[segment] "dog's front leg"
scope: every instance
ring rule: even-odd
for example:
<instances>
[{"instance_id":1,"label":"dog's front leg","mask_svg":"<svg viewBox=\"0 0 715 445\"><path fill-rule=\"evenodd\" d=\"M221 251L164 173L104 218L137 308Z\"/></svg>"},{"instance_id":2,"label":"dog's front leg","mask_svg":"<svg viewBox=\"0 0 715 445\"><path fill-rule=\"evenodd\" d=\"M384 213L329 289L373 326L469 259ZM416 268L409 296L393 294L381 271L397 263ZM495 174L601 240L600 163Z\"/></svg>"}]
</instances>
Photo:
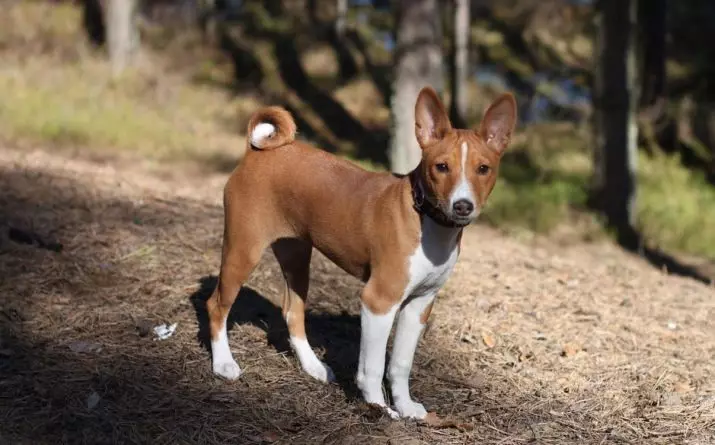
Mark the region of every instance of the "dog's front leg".
<instances>
[{"instance_id":1,"label":"dog's front leg","mask_svg":"<svg viewBox=\"0 0 715 445\"><path fill-rule=\"evenodd\" d=\"M398 417L396 412L387 407L382 389L382 382L385 370L386 350L388 339L398 307L398 302L393 299L387 300L377 297L370 282L363 292L361 311L361 337L359 363L356 378L357 387L361 390L364 399L367 403L382 406L393 419Z\"/></svg>"},{"instance_id":2,"label":"dog's front leg","mask_svg":"<svg viewBox=\"0 0 715 445\"><path fill-rule=\"evenodd\" d=\"M434 298L434 294L424 296L414 297L406 303L399 315L388 374L391 385L392 398L396 409L400 416L419 419L423 419L427 413L423 405L413 400L409 390L409 377L413 363L414 354L421 334L429 316Z\"/></svg>"}]
</instances>

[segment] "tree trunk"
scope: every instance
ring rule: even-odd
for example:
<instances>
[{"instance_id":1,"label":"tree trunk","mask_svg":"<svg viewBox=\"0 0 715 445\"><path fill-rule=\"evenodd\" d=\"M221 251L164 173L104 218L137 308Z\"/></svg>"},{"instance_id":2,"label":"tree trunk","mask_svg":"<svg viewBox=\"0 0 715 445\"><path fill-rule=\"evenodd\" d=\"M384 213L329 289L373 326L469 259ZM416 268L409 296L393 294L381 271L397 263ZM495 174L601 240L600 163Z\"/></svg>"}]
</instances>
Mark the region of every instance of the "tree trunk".
<instances>
[{"instance_id":1,"label":"tree trunk","mask_svg":"<svg viewBox=\"0 0 715 445\"><path fill-rule=\"evenodd\" d=\"M453 13L453 40L451 60L451 80L450 84L451 90L450 117L454 126L461 128L466 127L466 118L468 103L466 84L469 73L469 65L468 60L469 48L468 44L470 32L470 0L453 0L454 4Z\"/></svg>"},{"instance_id":2,"label":"tree trunk","mask_svg":"<svg viewBox=\"0 0 715 445\"><path fill-rule=\"evenodd\" d=\"M106 41L106 31L105 20L100 0L83 0L83 26L91 43L97 46L103 46Z\"/></svg>"},{"instance_id":3,"label":"tree trunk","mask_svg":"<svg viewBox=\"0 0 715 445\"><path fill-rule=\"evenodd\" d=\"M594 98L596 141L594 155L594 181L595 203L605 215L609 226L617 231L619 242L626 247L634 249L638 247L638 238L635 228L637 133L636 113L638 96L636 77L637 73L636 52L636 26L637 0L600 0L599 4L599 31L597 45L597 60L595 73Z\"/></svg>"},{"instance_id":4,"label":"tree trunk","mask_svg":"<svg viewBox=\"0 0 715 445\"><path fill-rule=\"evenodd\" d=\"M642 40L645 44L643 50L643 58L641 98L641 107L652 107L664 99L666 80L666 36L667 0L640 0L638 4L639 20L642 28Z\"/></svg>"},{"instance_id":5,"label":"tree trunk","mask_svg":"<svg viewBox=\"0 0 715 445\"><path fill-rule=\"evenodd\" d=\"M344 38L347 19L348 5L348 0L336 0L336 17L334 25L335 30L335 35L340 39Z\"/></svg>"},{"instance_id":6,"label":"tree trunk","mask_svg":"<svg viewBox=\"0 0 715 445\"><path fill-rule=\"evenodd\" d=\"M393 130L390 149L390 160L392 172L406 174L417 166L421 158L421 150L416 140L414 111L415 103L419 92L424 86L431 85L439 92L443 91L444 81L442 47L442 36L440 14L437 0L399 0L395 1L396 25L395 74L393 85L393 94L391 104L393 120Z\"/></svg>"},{"instance_id":7,"label":"tree trunk","mask_svg":"<svg viewBox=\"0 0 715 445\"><path fill-rule=\"evenodd\" d=\"M127 68L139 44L139 36L137 26L137 0L107 0L106 4L107 11L106 18L108 51L113 74L118 75Z\"/></svg>"},{"instance_id":8,"label":"tree trunk","mask_svg":"<svg viewBox=\"0 0 715 445\"><path fill-rule=\"evenodd\" d=\"M318 0L307 0L308 15L313 25L316 26L320 24L320 18L318 12L319 7Z\"/></svg>"},{"instance_id":9,"label":"tree trunk","mask_svg":"<svg viewBox=\"0 0 715 445\"><path fill-rule=\"evenodd\" d=\"M336 0L336 13L332 28L329 35L330 43L336 53L338 59L340 80L342 82L347 82L356 76L359 71L359 67L349 48L348 41L345 36L347 20L348 4L348 0Z\"/></svg>"}]
</instances>

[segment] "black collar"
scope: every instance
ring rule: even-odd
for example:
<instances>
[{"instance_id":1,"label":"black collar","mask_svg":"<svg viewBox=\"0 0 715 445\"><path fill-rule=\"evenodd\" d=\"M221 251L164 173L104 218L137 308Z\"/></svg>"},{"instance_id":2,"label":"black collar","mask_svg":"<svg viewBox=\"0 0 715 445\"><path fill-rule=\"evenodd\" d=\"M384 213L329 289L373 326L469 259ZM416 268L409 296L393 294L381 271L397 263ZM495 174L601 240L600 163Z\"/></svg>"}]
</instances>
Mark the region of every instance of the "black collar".
<instances>
[{"instance_id":1,"label":"black collar","mask_svg":"<svg viewBox=\"0 0 715 445\"><path fill-rule=\"evenodd\" d=\"M463 228L469 224L458 223L448 218L442 210L438 208L426 194L420 180L418 170L416 170L409 174L409 177L412 188L413 204L414 209L421 215L425 215L441 226L449 228Z\"/></svg>"}]
</instances>

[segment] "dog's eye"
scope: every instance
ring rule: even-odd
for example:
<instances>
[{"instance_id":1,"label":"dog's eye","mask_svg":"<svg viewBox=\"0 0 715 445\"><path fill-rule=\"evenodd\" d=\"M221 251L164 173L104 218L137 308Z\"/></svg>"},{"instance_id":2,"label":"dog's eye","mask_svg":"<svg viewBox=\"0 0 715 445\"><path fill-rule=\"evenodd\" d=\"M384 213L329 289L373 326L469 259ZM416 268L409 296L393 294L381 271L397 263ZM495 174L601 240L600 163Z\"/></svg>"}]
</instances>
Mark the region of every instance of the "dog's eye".
<instances>
[{"instance_id":1,"label":"dog's eye","mask_svg":"<svg viewBox=\"0 0 715 445\"><path fill-rule=\"evenodd\" d=\"M491 168L487 165L486 164L482 164L478 167L478 171L477 169L479 175L485 175L489 172Z\"/></svg>"},{"instance_id":2,"label":"dog's eye","mask_svg":"<svg viewBox=\"0 0 715 445\"><path fill-rule=\"evenodd\" d=\"M449 168L447 164L445 163L437 163L436 166L437 171L442 172L440 173L445 173L449 171Z\"/></svg>"}]
</instances>

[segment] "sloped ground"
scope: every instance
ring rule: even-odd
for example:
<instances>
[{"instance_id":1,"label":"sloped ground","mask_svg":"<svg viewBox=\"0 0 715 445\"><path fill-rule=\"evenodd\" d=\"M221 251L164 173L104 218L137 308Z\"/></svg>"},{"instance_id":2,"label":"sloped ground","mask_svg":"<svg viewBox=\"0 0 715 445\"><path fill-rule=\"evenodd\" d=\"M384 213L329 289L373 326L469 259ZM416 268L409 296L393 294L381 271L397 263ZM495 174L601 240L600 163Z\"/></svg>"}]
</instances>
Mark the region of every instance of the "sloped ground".
<instances>
[{"instance_id":1,"label":"sloped ground","mask_svg":"<svg viewBox=\"0 0 715 445\"><path fill-rule=\"evenodd\" d=\"M463 256L436 306L413 369L413 392L429 409L454 419L460 428L437 428L408 421L391 421L361 406L352 380L358 353L359 321L356 315L360 285L318 255L314 260L308 328L312 343L338 375L339 384L321 385L303 374L285 344L285 327L276 309L259 297L275 298L283 289L274 260L268 256L253 275L233 311L232 348L246 374L233 384L212 376L209 353L200 342L204 321L203 302L215 282L222 231L221 192L225 175L193 175L127 160L105 165L33 151L0 150L0 408L0 443L59 443L289 443L293 444L422 443L713 443L715 439L715 289L688 279L669 276L608 244L555 245L547 240L518 241L481 226L471 227L464 237ZM165 322L179 322L175 336L155 342L149 327Z\"/></svg>"}]
</instances>

